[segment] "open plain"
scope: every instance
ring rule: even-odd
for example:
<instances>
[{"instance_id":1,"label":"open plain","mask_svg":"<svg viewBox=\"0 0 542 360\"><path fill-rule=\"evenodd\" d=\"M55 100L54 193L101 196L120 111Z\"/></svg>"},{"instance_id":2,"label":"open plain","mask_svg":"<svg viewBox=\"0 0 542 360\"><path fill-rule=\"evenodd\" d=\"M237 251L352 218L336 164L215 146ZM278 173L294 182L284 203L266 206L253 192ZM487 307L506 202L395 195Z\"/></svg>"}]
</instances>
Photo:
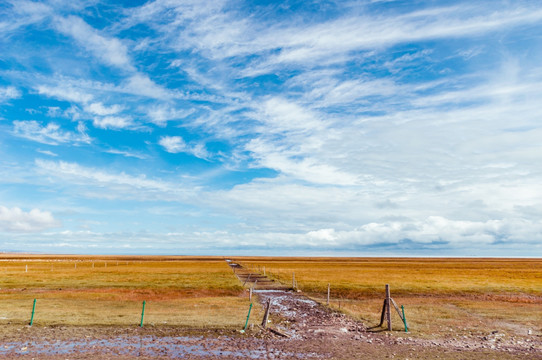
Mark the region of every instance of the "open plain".
<instances>
[{"instance_id":1,"label":"open plain","mask_svg":"<svg viewBox=\"0 0 542 360\"><path fill-rule=\"evenodd\" d=\"M542 357L542 259L307 258L217 257L70 256L3 254L0 258L0 358L94 358L181 358L208 359L220 358L379 359L538 359ZM393 332L387 331L385 324L379 327L385 284L390 284L392 298L404 308L409 332L405 332L404 325L396 311L392 313ZM271 304L269 322L263 330L262 319L268 299ZM254 289L250 319L246 322L250 304L249 289ZM330 304L326 304L328 285L330 290Z\"/></svg>"}]
</instances>

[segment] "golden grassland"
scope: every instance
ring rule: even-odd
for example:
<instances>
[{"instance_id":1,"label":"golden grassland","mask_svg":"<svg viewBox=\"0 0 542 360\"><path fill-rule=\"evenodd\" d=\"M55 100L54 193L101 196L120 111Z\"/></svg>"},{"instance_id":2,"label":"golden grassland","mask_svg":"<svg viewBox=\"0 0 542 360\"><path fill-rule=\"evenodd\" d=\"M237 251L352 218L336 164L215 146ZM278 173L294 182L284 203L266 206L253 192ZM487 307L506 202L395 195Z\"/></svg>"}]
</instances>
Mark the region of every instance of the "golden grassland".
<instances>
[{"instance_id":1,"label":"golden grassland","mask_svg":"<svg viewBox=\"0 0 542 360\"><path fill-rule=\"evenodd\" d=\"M369 326L379 324L386 283L390 285L392 297L399 305L404 305L411 334L429 337L480 335L496 330L518 335L526 335L530 329L533 334L542 335L542 259L485 259L419 258L256 258L244 257L235 260L248 267L263 271L264 266L267 274L285 284L292 284L293 272L299 289L321 302L326 303L327 285L331 285L331 306L362 320ZM394 331L403 329L403 325L398 315L393 314Z\"/></svg>"},{"instance_id":2,"label":"golden grassland","mask_svg":"<svg viewBox=\"0 0 542 360\"><path fill-rule=\"evenodd\" d=\"M146 301L145 326L176 326L188 328L241 328L244 324L249 304L247 293L222 257L55 256L0 254L0 324L20 326L29 323L33 299L37 299L34 324L38 326L62 325L89 326L138 326L140 321L142 301ZM535 335L542 336L542 259L362 258L297 258L235 257L235 261L253 270L263 272L284 284L291 285L293 272L299 289L315 299L325 304L328 283L331 284L331 306L361 320L368 326L379 324L385 284L390 284L392 296L400 306L404 304L411 336L434 337L483 335L495 330L523 336L530 330ZM254 306L250 323L258 323L262 316L261 306ZM401 331L403 326L398 316L393 314L394 330Z\"/></svg>"},{"instance_id":3,"label":"golden grassland","mask_svg":"<svg viewBox=\"0 0 542 360\"><path fill-rule=\"evenodd\" d=\"M190 328L241 328L244 324L249 306L249 301L243 288L222 257L115 257L2 255L0 259L0 324L20 325L29 323L33 299L37 299L34 325L114 325L121 326L140 325L142 301L146 301L144 325L180 326ZM253 322L260 316L260 307L253 308Z\"/></svg>"}]
</instances>

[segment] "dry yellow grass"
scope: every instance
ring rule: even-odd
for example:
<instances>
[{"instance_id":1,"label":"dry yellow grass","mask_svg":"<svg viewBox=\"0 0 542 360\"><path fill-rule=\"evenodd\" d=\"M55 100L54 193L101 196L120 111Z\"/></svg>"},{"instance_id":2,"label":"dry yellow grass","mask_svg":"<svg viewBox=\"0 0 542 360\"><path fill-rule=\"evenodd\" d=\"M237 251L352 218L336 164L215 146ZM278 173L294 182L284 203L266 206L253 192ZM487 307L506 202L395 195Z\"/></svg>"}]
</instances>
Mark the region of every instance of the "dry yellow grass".
<instances>
[{"instance_id":1,"label":"dry yellow grass","mask_svg":"<svg viewBox=\"0 0 542 360\"><path fill-rule=\"evenodd\" d=\"M542 336L542 259L468 259L366 258L245 258L235 259L246 266L256 269L266 268L266 273L286 284L291 284L293 272L301 290L324 303L328 284L331 284L331 306L346 312L370 325L378 325L384 296L385 284L390 284L392 296L400 305L404 305L411 332L420 336L434 337L483 334L490 330L497 330L525 336L529 330ZM394 313L394 330L401 330L403 326L399 317Z\"/></svg>"},{"instance_id":2,"label":"dry yellow grass","mask_svg":"<svg viewBox=\"0 0 542 360\"><path fill-rule=\"evenodd\" d=\"M188 327L238 328L243 325L249 303L245 292L222 257L105 257L6 255L0 258L0 324L25 324L29 322L33 298L38 298L35 320L35 325L110 325L127 326L139 324L142 301L147 300L145 324ZM235 258L239 262L254 269L266 267L266 274L290 285L294 271L300 288L312 297L324 302L327 284L331 283L331 306L362 320L368 325L376 325L379 321L385 284L390 284L393 298L400 304L404 305L412 334L430 337L485 334L489 329L524 335L529 329L542 336L542 259L441 259L321 258ZM261 307L255 305L251 322L261 319ZM398 316L394 314L394 330L403 329Z\"/></svg>"},{"instance_id":3,"label":"dry yellow grass","mask_svg":"<svg viewBox=\"0 0 542 360\"><path fill-rule=\"evenodd\" d=\"M27 324L30 319L33 299L37 299L34 325L137 325L140 321L143 300L147 301L145 312L145 325L171 325L187 327L240 328L244 323L249 306L247 297L240 283L222 258L158 257L105 257L5 256L0 258L0 302L0 324ZM254 307L252 321L261 316L259 307Z\"/></svg>"}]
</instances>

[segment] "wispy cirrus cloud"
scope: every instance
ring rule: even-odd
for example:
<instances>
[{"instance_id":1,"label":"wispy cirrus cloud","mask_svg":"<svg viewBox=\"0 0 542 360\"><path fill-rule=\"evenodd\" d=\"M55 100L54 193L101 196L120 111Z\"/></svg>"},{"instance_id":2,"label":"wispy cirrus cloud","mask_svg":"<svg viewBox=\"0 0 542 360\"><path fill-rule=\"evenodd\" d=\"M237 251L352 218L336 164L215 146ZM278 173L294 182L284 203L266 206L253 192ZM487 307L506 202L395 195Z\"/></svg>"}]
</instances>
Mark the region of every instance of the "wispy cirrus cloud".
<instances>
[{"instance_id":1,"label":"wispy cirrus cloud","mask_svg":"<svg viewBox=\"0 0 542 360\"><path fill-rule=\"evenodd\" d=\"M247 19L239 20L238 12L223 2L212 4L174 4L158 1L134 11L126 24L134 25L141 22L149 24L167 36L169 46L178 49L197 49L201 55L214 61L241 57L258 55L249 66L241 70L248 76L271 72L282 64L300 64L304 67L345 62L353 57L353 51L374 51L401 43L431 40L442 38L476 37L491 31L501 31L506 28L536 23L542 19L542 10L528 5L511 8L497 7L490 11L483 5L444 7L412 11L405 14L393 14L376 16L356 15L341 16L322 22L312 23L296 19L287 23ZM180 31L189 28L189 31Z\"/></svg>"},{"instance_id":2,"label":"wispy cirrus cloud","mask_svg":"<svg viewBox=\"0 0 542 360\"><path fill-rule=\"evenodd\" d=\"M144 109L151 121L153 123L159 126L166 126L168 121L177 120L177 121L185 118L191 114L195 112L194 108L186 109L176 109L170 105L158 104L153 106L147 107Z\"/></svg>"},{"instance_id":3,"label":"wispy cirrus cloud","mask_svg":"<svg viewBox=\"0 0 542 360\"><path fill-rule=\"evenodd\" d=\"M128 7L59 1L47 2L41 16L37 3L23 3L18 14L13 1L0 21L7 52L2 55L11 71L1 70L0 102L8 103L0 109L5 126L14 128L2 135L2 144L9 148L12 135L58 146L55 151L34 149L57 161L38 160L17 173L17 181L38 184L67 203L90 203L82 212L94 219L114 207L121 225L134 214L147 234L127 232L122 241L128 247L130 239L154 239L166 248L178 243L236 246L253 249L280 247L354 251L358 249L433 250L468 249L471 242L503 254L515 245L531 248L540 230L539 216L542 202L540 161L542 69L539 64L542 11L532 1L499 1L459 2L447 7L433 1L401 2L340 2L285 4L219 1L181 1L158 0ZM66 230L58 246L73 242L84 249L84 241L105 244L123 230L112 220L110 225L89 225L90 233ZM206 220L188 225L148 218L148 203L169 207L164 214L178 220L179 209ZM17 102L29 110L20 114L9 103ZM92 146L66 148L83 142L92 136ZM163 242L158 241L164 228L172 229ZM13 50L20 42L29 52ZM76 130L77 121L90 128ZM115 167L106 167L115 154ZM1 162L6 174L15 173Z\"/></svg>"},{"instance_id":4,"label":"wispy cirrus cloud","mask_svg":"<svg viewBox=\"0 0 542 360\"><path fill-rule=\"evenodd\" d=\"M186 153L191 154L199 158L204 159L209 159L210 155L206 149L204 143L188 144L184 141L182 137L178 136L164 136L160 138L159 143L167 152L172 153Z\"/></svg>"},{"instance_id":5,"label":"wispy cirrus cloud","mask_svg":"<svg viewBox=\"0 0 542 360\"><path fill-rule=\"evenodd\" d=\"M123 110L123 106L116 104L114 104L110 106L106 106L100 102L95 102L97 103L92 103L85 107L86 111L96 115L102 116L113 115L118 113L122 111Z\"/></svg>"},{"instance_id":6,"label":"wispy cirrus cloud","mask_svg":"<svg viewBox=\"0 0 542 360\"><path fill-rule=\"evenodd\" d=\"M0 9L0 13L2 16L0 22L0 38L9 36L14 32L21 28L32 24L41 22L52 14L52 8L46 4L40 2L28 1L23 0L21 1L7 1L5 7L4 6Z\"/></svg>"},{"instance_id":7,"label":"wispy cirrus cloud","mask_svg":"<svg viewBox=\"0 0 542 360\"><path fill-rule=\"evenodd\" d=\"M41 85L37 87L38 93L46 96L68 101L75 103L86 104L93 100L94 96L90 93L78 87L75 87L71 85L61 85L55 86L45 85Z\"/></svg>"},{"instance_id":8,"label":"wispy cirrus cloud","mask_svg":"<svg viewBox=\"0 0 542 360\"><path fill-rule=\"evenodd\" d=\"M84 48L91 52L94 56L108 65L114 66L123 70L133 71L134 69L128 54L128 48L118 39L103 35L89 25L82 19L76 16L69 16L67 17L56 17L54 23L57 29L61 32L72 37Z\"/></svg>"},{"instance_id":9,"label":"wispy cirrus cloud","mask_svg":"<svg viewBox=\"0 0 542 360\"><path fill-rule=\"evenodd\" d=\"M93 121L93 125L98 128L105 129L123 129L130 128L133 124L132 118L125 116L105 116L103 117L95 117Z\"/></svg>"},{"instance_id":10,"label":"wispy cirrus cloud","mask_svg":"<svg viewBox=\"0 0 542 360\"><path fill-rule=\"evenodd\" d=\"M183 188L179 184L158 179L147 178L144 174L137 176L132 175L121 172L113 172L95 168L83 166L76 163L61 161L53 161L40 159L36 159L35 163L38 173L46 174L51 177L62 179L67 183L73 186L84 186L85 190L81 194L81 196L96 198L114 199L128 196L138 200L153 199L171 201L182 201L193 196L193 189L189 187ZM105 186L109 191L102 191Z\"/></svg>"},{"instance_id":11,"label":"wispy cirrus cloud","mask_svg":"<svg viewBox=\"0 0 542 360\"><path fill-rule=\"evenodd\" d=\"M44 144L57 145L65 143L76 144L84 143L87 144L93 140L86 134L86 129L83 123L78 123L77 132L73 132L62 130L58 124L52 122L44 125L37 121L31 120L29 121L13 121L13 135L24 138Z\"/></svg>"}]
</instances>

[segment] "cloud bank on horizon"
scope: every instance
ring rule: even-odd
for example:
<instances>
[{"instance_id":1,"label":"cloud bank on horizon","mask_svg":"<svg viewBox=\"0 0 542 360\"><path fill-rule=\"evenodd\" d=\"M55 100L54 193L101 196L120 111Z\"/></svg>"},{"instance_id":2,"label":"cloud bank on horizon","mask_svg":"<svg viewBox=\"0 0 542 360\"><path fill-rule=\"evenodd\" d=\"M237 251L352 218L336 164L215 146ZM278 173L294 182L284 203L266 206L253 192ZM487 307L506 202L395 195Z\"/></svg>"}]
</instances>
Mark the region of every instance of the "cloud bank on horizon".
<instances>
[{"instance_id":1,"label":"cloud bank on horizon","mask_svg":"<svg viewBox=\"0 0 542 360\"><path fill-rule=\"evenodd\" d=\"M537 1L288 1L273 3L231 0L167 0L124 2L50 0L37 2L7 0L0 7L0 250L76 253L340 255L542 256L542 44L542 9Z\"/></svg>"}]
</instances>

